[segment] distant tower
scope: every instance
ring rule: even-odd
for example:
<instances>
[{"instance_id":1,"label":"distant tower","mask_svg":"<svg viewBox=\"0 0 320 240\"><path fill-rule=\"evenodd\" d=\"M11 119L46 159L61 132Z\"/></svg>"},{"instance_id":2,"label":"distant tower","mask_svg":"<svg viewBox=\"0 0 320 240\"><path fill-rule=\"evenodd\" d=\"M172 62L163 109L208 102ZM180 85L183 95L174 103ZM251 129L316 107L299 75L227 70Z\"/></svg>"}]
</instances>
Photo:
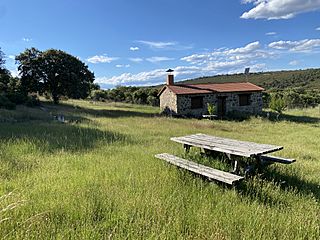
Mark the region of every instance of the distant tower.
<instances>
[{"instance_id":1,"label":"distant tower","mask_svg":"<svg viewBox=\"0 0 320 240\"><path fill-rule=\"evenodd\" d=\"M248 67L246 68L245 69L244 74L246 78L247 83L248 81L248 76L250 73L250 68Z\"/></svg>"},{"instance_id":2,"label":"distant tower","mask_svg":"<svg viewBox=\"0 0 320 240\"><path fill-rule=\"evenodd\" d=\"M166 85L174 85L174 73L173 75L174 70L170 69L166 71L167 73L167 78Z\"/></svg>"}]
</instances>

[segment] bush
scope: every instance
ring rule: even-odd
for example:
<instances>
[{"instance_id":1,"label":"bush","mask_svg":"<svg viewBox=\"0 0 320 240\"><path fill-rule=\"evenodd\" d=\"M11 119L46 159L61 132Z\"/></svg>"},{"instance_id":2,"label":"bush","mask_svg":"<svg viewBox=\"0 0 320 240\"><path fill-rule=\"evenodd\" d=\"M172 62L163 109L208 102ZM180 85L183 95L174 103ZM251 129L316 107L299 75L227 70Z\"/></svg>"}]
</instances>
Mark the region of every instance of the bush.
<instances>
[{"instance_id":1,"label":"bush","mask_svg":"<svg viewBox=\"0 0 320 240\"><path fill-rule=\"evenodd\" d=\"M154 106L158 106L159 104L159 99L153 96L148 96L147 99L147 104Z\"/></svg>"},{"instance_id":2,"label":"bush","mask_svg":"<svg viewBox=\"0 0 320 240\"><path fill-rule=\"evenodd\" d=\"M249 119L252 115L252 114L248 112L245 112L234 110L230 112L228 112L227 117L229 119L235 120L242 121Z\"/></svg>"},{"instance_id":3,"label":"bush","mask_svg":"<svg viewBox=\"0 0 320 240\"><path fill-rule=\"evenodd\" d=\"M211 103L207 103L207 110L209 114L210 115L214 115L216 112L216 106L215 105Z\"/></svg>"},{"instance_id":4,"label":"bush","mask_svg":"<svg viewBox=\"0 0 320 240\"><path fill-rule=\"evenodd\" d=\"M29 95L27 98L26 102L25 103L26 106L31 107L40 106L40 102L36 95Z\"/></svg>"},{"instance_id":5,"label":"bush","mask_svg":"<svg viewBox=\"0 0 320 240\"><path fill-rule=\"evenodd\" d=\"M285 109L286 109L287 105L283 97L279 95L273 94L272 96L271 94L271 98L269 106L272 110L278 113L277 118L278 119L279 117Z\"/></svg>"},{"instance_id":6,"label":"bush","mask_svg":"<svg viewBox=\"0 0 320 240\"><path fill-rule=\"evenodd\" d=\"M108 95L106 91L102 90L93 90L90 95L91 99L95 101L102 101L107 99Z\"/></svg>"},{"instance_id":7,"label":"bush","mask_svg":"<svg viewBox=\"0 0 320 240\"><path fill-rule=\"evenodd\" d=\"M117 86L116 88L107 90L93 90L90 95L91 99L95 101L103 101L108 100L117 102L121 102L141 104L148 104L154 106L159 106L158 89L154 88L147 88L131 87Z\"/></svg>"},{"instance_id":8,"label":"bush","mask_svg":"<svg viewBox=\"0 0 320 240\"><path fill-rule=\"evenodd\" d=\"M14 93L9 93L6 95L10 101L18 105L21 104L25 103L27 99L27 96L24 94L20 92L16 92Z\"/></svg>"},{"instance_id":9,"label":"bush","mask_svg":"<svg viewBox=\"0 0 320 240\"><path fill-rule=\"evenodd\" d=\"M12 102L4 95L0 95L0 108L5 108L9 110L14 110L16 107L16 105Z\"/></svg>"}]
</instances>

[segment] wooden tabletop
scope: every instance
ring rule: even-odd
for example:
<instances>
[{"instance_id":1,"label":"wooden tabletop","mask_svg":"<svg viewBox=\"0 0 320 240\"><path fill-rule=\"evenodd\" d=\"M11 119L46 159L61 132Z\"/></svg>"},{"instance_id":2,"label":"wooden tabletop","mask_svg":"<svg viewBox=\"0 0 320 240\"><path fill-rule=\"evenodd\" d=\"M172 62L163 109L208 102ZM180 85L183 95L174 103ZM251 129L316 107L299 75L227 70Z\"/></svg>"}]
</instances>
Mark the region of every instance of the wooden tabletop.
<instances>
[{"instance_id":1,"label":"wooden tabletop","mask_svg":"<svg viewBox=\"0 0 320 240\"><path fill-rule=\"evenodd\" d=\"M265 144L261 144L252 142L242 141L231 139L219 137L203 134L196 134L192 135L189 135L181 137L174 137L170 140L180 143L205 149L221 152L234 155L246 157L253 157L277 151L283 149L283 146L278 146Z\"/></svg>"}]
</instances>

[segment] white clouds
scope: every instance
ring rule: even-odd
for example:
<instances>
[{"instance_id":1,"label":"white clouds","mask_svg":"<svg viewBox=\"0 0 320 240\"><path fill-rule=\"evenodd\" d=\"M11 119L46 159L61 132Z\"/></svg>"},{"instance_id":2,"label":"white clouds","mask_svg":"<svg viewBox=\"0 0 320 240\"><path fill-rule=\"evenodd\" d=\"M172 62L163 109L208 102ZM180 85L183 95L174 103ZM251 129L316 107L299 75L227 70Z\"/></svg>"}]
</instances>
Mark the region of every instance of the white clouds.
<instances>
[{"instance_id":1,"label":"white clouds","mask_svg":"<svg viewBox=\"0 0 320 240\"><path fill-rule=\"evenodd\" d=\"M259 59L272 56L262 49L259 42L252 42L242 47L231 49L225 48L216 50L210 53L202 54L195 54L181 58L182 61L185 61L191 65L187 66L178 66L174 67L174 74L180 78L186 77L184 78L196 77L221 73L231 73L243 71L245 66L249 66L253 69L258 70L264 69L265 65L262 63L257 62ZM154 69L156 70L147 71L135 74L129 73L125 73L118 76L97 78L96 82L105 84L114 85L143 84L147 82L165 82L166 69ZM173 59L166 57L154 57L145 59L148 61L155 62L173 60Z\"/></svg>"},{"instance_id":2,"label":"white clouds","mask_svg":"<svg viewBox=\"0 0 320 240\"><path fill-rule=\"evenodd\" d=\"M267 32L265 35L270 36L278 34L275 32Z\"/></svg>"},{"instance_id":3,"label":"white clouds","mask_svg":"<svg viewBox=\"0 0 320 240\"><path fill-rule=\"evenodd\" d=\"M130 66L130 64L125 64L127 65L121 64L117 64L116 67L119 68L129 68Z\"/></svg>"},{"instance_id":4,"label":"white clouds","mask_svg":"<svg viewBox=\"0 0 320 240\"><path fill-rule=\"evenodd\" d=\"M181 58L182 61L184 61L194 64L199 64L208 60L209 59L211 54L195 54Z\"/></svg>"},{"instance_id":5,"label":"white clouds","mask_svg":"<svg viewBox=\"0 0 320 240\"><path fill-rule=\"evenodd\" d=\"M320 31L320 27L318 27L314 30L319 31Z\"/></svg>"},{"instance_id":6,"label":"white clouds","mask_svg":"<svg viewBox=\"0 0 320 240\"><path fill-rule=\"evenodd\" d=\"M139 47L130 47L130 50L133 51L138 51L139 49Z\"/></svg>"},{"instance_id":7,"label":"white clouds","mask_svg":"<svg viewBox=\"0 0 320 240\"><path fill-rule=\"evenodd\" d=\"M87 59L87 61L94 64L101 63L112 63L110 62L120 59L116 57L109 57L105 55L97 55L92 57L91 57Z\"/></svg>"},{"instance_id":8,"label":"white clouds","mask_svg":"<svg viewBox=\"0 0 320 240\"><path fill-rule=\"evenodd\" d=\"M105 77L101 77L96 79L96 82L102 84L114 85L114 86L118 85L127 84L128 85L134 83L134 85L138 85L142 86L147 85L152 85L152 83L151 82L159 84L160 83L164 83L167 74L166 71L168 69L156 69L151 71L141 72L136 74L128 73L124 73L118 76L114 76L110 78ZM194 66L176 66L174 74L177 76L186 76L190 77L191 75L196 74L201 72L201 68Z\"/></svg>"},{"instance_id":9,"label":"white clouds","mask_svg":"<svg viewBox=\"0 0 320 240\"><path fill-rule=\"evenodd\" d=\"M138 41L138 42L147 46L151 48L158 49L163 49L177 45L177 43L175 42L161 42L145 41L142 40Z\"/></svg>"},{"instance_id":10,"label":"white clouds","mask_svg":"<svg viewBox=\"0 0 320 240\"><path fill-rule=\"evenodd\" d=\"M174 60L174 58L164 57L155 56L155 57L146 58L146 60L152 63L158 63L164 61L169 61Z\"/></svg>"},{"instance_id":11,"label":"white clouds","mask_svg":"<svg viewBox=\"0 0 320 240\"><path fill-rule=\"evenodd\" d=\"M298 65L300 62L298 60L294 60L290 62L289 61L289 65L294 66Z\"/></svg>"},{"instance_id":12,"label":"white clouds","mask_svg":"<svg viewBox=\"0 0 320 240\"><path fill-rule=\"evenodd\" d=\"M128 73L124 73L118 76L114 76L110 78L105 77L97 78L96 81L98 83L102 83L116 85L129 83L136 82L145 82L156 79L163 78L163 80L166 75L165 69L158 69L147 72L143 72L136 74Z\"/></svg>"},{"instance_id":13,"label":"white clouds","mask_svg":"<svg viewBox=\"0 0 320 240\"><path fill-rule=\"evenodd\" d=\"M129 58L129 60L133 62L138 63L142 62L144 60L141 58Z\"/></svg>"},{"instance_id":14,"label":"white clouds","mask_svg":"<svg viewBox=\"0 0 320 240\"><path fill-rule=\"evenodd\" d=\"M306 1L300 0L243 0L242 2L245 4L249 3L253 3L255 6L250 10L242 14L241 18L248 19L252 18L253 19L269 19L267 20L276 19L287 19L292 18L298 14L302 13L307 12L315 11L320 9L320 0L304 0Z\"/></svg>"},{"instance_id":15,"label":"white clouds","mask_svg":"<svg viewBox=\"0 0 320 240\"><path fill-rule=\"evenodd\" d=\"M225 65L227 65L231 62L236 61L240 64L240 60L248 62L249 61L254 61L258 59L263 58L271 57L273 53L267 51L262 49L260 43L257 41L248 44L242 47L231 49L226 48L222 49L217 49L210 53L202 54L195 54L181 58L182 61L190 62L188 63L192 64L203 65L215 63L221 63L225 62Z\"/></svg>"},{"instance_id":16,"label":"white clouds","mask_svg":"<svg viewBox=\"0 0 320 240\"><path fill-rule=\"evenodd\" d=\"M234 49L226 50L225 53L229 55L232 54L245 54L250 53L260 48L260 44L257 40L256 42L253 42L248 44L244 47L242 47Z\"/></svg>"},{"instance_id":17,"label":"white clouds","mask_svg":"<svg viewBox=\"0 0 320 240\"><path fill-rule=\"evenodd\" d=\"M224 69L228 69L236 67L244 66L246 63L246 61L244 60L236 60L232 61L228 61L214 62L209 62L207 66L204 69L204 70L209 71L215 71Z\"/></svg>"},{"instance_id":18,"label":"white clouds","mask_svg":"<svg viewBox=\"0 0 320 240\"><path fill-rule=\"evenodd\" d=\"M33 39L24 37L23 36L22 41L27 42L33 41L31 40Z\"/></svg>"},{"instance_id":19,"label":"white clouds","mask_svg":"<svg viewBox=\"0 0 320 240\"><path fill-rule=\"evenodd\" d=\"M295 59L294 54L298 53L301 54L310 52L312 50L320 49L320 39L304 39L306 40L294 41L282 41L272 42L267 45L262 45L258 40L239 47L233 48L223 48L215 49L211 52L201 53L195 53L191 55L180 58L180 60L185 62L185 65L171 66L175 71L174 73L178 78L179 80L197 77L229 73L227 74L243 72L245 67L249 67L253 71L262 71L266 70L266 65L265 60L269 60L278 59L288 54ZM98 83L112 85L144 85L148 83L161 83L165 81L166 69L156 69L137 73L124 73L118 76L97 78L96 82ZM175 60L168 57L152 57L144 59L140 58L130 60L134 62L148 61L154 63L164 61ZM286 64L295 66L300 64L299 60L294 60ZM124 67L124 65L119 65L118 67Z\"/></svg>"},{"instance_id":20,"label":"white clouds","mask_svg":"<svg viewBox=\"0 0 320 240\"><path fill-rule=\"evenodd\" d=\"M320 47L320 39L303 39L305 40L295 41L279 41L270 43L268 46L271 48L279 50L286 50L298 52L306 52L311 51Z\"/></svg>"},{"instance_id":21,"label":"white clouds","mask_svg":"<svg viewBox=\"0 0 320 240\"><path fill-rule=\"evenodd\" d=\"M12 60L15 60L15 56L13 55L9 55L8 58Z\"/></svg>"},{"instance_id":22,"label":"white clouds","mask_svg":"<svg viewBox=\"0 0 320 240\"><path fill-rule=\"evenodd\" d=\"M183 45L178 42L172 41L167 42L157 41L149 41L139 40L141 41L137 41L137 42L146 46L154 50L186 50L191 49L194 47L191 45Z\"/></svg>"}]
</instances>

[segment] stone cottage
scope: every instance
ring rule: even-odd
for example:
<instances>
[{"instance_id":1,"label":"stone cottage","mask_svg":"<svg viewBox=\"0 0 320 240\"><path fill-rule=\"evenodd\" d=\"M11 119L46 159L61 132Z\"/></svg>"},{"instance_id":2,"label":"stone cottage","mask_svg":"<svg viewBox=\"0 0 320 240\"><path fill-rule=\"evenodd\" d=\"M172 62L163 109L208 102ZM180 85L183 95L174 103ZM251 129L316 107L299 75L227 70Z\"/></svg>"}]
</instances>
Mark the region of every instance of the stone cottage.
<instances>
[{"instance_id":1,"label":"stone cottage","mask_svg":"<svg viewBox=\"0 0 320 240\"><path fill-rule=\"evenodd\" d=\"M241 112L251 114L258 114L262 112L263 103L262 98L262 91L265 89L248 82L235 83L203 84L174 84L174 76L171 69L168 73L166 85L161 89L158 95L160 98L160 108L163 113L171 115L181 115L199 117L208 113L207 104L210 103L216 106L216 113L220 118L232 112Z\"/></svg>"}]
</instances>

